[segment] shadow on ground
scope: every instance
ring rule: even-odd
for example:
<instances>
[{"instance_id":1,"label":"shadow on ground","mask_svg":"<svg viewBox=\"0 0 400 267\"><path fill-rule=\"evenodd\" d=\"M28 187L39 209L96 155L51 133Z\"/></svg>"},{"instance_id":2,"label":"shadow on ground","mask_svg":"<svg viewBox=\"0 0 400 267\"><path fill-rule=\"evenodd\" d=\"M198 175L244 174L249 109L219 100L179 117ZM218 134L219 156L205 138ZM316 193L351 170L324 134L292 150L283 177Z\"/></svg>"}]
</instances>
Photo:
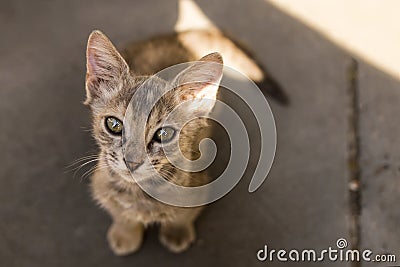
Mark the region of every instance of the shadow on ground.
<instances>
[{"instance_id":1,"label":"shadow on ground","mask_svg":"<svg viewBox=\"0 0 400 267\"><path fill-rule=\"evenodd\" d=\"M179 256L168 253L158 242L155 228L149 231L141 251L129 257L119 258L112 255L105 242L105 233L110 221L107 215L96 207L90 199L86 183L64 168L79 157L96 152L89 132L90 124L89 112L82 104L84 97L84 57L86 38L94 27L103 30L119 45L158 34L171 32L177 17L177 2L160 0L139 2L121 1L117 4L106 1L55 1L38 3L23 1L0 3L0 27L2 31L0 71L0 118L3 123L0 140L2 150L0 176L1 181L0 198L0 266L177 266L257 266L256 252L265 244L274 249L310 248L323 249L335 245L337 238L349 238L348 178L347 159L348 130L347 71L350 55L266 2L260 0L244 1L233 0L198 1L199 5L215 24L245 43L283 86L291 99L291 106L285 107L270 103L276 119L278 135L278 148L275 163L265 184L254 194L247 193L250 171L240 184L228 195L210 207L198 221L198 239L191 250ZM361 62L360 67L360 110L361 164L363 189L361 225L362 233L362 246L375 249L376 253L384 251L400 254L395 225L400 216L392 207L398 202L399 149L395 150L399 127L393 120L398 111L400 94L398 81ZM348 266L342 262L327 263L323 266ZM373 171L384 163L388 166L378 173ZM275 261L268 266L288 266ZM309 262L297 265L310 266ZM256 163L253 157L251 167Z\"/></svg>"}]
</instances>

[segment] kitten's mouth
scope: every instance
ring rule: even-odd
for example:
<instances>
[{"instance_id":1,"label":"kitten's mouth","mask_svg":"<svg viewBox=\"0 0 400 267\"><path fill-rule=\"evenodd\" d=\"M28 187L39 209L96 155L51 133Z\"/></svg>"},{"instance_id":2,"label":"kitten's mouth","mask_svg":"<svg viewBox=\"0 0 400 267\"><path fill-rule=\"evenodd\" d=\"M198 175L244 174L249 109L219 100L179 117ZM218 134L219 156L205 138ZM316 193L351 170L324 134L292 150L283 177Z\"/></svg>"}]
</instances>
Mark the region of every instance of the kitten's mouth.
<instances>
[{"instance_id":1,"label":"kitten's mouth","mask_svg":"<svg viewBox=\"0 0 400 267\"><path fill-rule=\"evenodd\" d=\"M135 174L126 167L124 170L120 171L119 170L119 174L121 178L129 183L136 183L137 181L141 181L147 179L137 174Z\"/></svg>"}]
</instances>

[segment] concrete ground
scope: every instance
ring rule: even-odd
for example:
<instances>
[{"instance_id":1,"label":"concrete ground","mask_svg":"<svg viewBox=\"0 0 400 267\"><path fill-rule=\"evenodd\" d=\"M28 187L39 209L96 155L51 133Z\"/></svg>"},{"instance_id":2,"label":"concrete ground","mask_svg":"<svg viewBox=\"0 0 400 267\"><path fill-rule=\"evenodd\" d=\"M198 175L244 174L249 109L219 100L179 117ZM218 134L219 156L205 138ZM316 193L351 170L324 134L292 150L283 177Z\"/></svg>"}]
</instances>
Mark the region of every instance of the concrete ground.
<instances>
[{"instance_id":1,"label":"concrete ground","mask_svg":"<svg viewBox=\"0 0 400 267\"><path fill-rule=\"evenodd\" d=\"M400 25L398 22L398 11L400 8L400 2L396 0L387 0L383 1L369 0L354 0L350 1L342 0L325 0L322 2L318 0L305 0L301 1L291 0L266 0L295 17L319 32L330 40L344 48L361 57L368 62L377 66L382 70L398 77L400 76L400 55L397 51L400 44Z\"/></svg>"},{"instance_id":2,"label":"concrete ground","mask_svg":"<svg viewBox=\"0 0 400 267\"><path fill-rule=\"evenodd\" d=\"M360 249L370 248L375 254L394 253L400 261L400 210L396 207L400 200L400 151L397 139L400 134L398 119L400 95L399 81L358 59L358 70L352 73L358 83L352 83L349 74L352 55L331 43L318 34L263 0L240 0L198 1L205 14L219 27L245 43L283 86L291 101L289 107L270 102L277 125L278 142L276 159L267 181L253 195L247 192L249 177L245 178L231 193L208 208L197 223L199 238L190 250L180 255L169 254L158 242L156 228L150 229L141 250L134 255L120 258L112 255L104 238L110 220L107 215L95 206L88 193L87 180L81 179L82 171L76 177L65 168L76 159L96 151L88 130L90 126L89 111L81 104L84 98L85 50L87 36L92 29L102 29L118 45L172 31L177 17L177 2L164 0L132 1L27 1L0 1L0 120L2 124L0 134L1 162L0 168L0 266L263 266L357 266L346 262L298 263L258 262L256 252L265 245L272 249L324 249L336 246L336 239L344 238ZM349 180L361 185L350 195ZM356 103L351 102L352 93L356 92ZM352 154L348 147L360 147ZM361 266L389 266L374 263Z\"/></svg>"}]
</instances>

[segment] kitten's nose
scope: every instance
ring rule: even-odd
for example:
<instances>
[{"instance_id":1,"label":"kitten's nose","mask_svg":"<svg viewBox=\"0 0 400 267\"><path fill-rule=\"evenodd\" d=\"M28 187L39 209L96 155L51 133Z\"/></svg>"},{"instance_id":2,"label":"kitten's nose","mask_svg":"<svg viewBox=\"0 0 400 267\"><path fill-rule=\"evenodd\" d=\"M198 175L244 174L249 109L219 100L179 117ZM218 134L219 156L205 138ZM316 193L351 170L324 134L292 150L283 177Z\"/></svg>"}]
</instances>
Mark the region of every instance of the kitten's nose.
<instances>
[{"instance_id":1,"label":"kitten's nose","mask_svg":"<svg viewBox=\"0 0 400 267\"><path fill-rule=\"evenodd\" d=\"M124 159L124 161L129 170L132 172L134 171L144 163L142 162L137 162L131 161Z\"/></svg>"}]
</instances>

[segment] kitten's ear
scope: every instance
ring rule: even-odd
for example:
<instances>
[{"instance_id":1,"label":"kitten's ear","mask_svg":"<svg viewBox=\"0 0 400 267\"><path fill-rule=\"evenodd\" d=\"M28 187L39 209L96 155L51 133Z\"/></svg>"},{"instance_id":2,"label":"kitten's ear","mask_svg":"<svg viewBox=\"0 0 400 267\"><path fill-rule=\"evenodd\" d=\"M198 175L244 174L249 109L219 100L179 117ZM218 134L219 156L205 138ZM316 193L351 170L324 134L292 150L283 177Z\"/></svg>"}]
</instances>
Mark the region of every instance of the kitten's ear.
<instances>
[{"instance_id":1,"label":"kitten's ear","mask_svg":"<svg viewBox=\"0 0 400 267\"><path fill-rule=\"evenodd\" d=\"M179 73L175 79L175 85L180 87L179 94L180 100L197 100L193 102L194 108L201 113L209 113L215 104L216 97L221 79L223 74L223 63L222 56L218 53L212 53L205 56L191 66Z\"/></svg>"},{"instance_id":2,"label":"kitten's ear","mask_svg":"<svg viewBox=\"0 0 400 267\"><path fill-rule=\"evenodd\" d=\"M129 73L129 69L128 65L108 38L100 31L96 30L90 34L87 45L86 57L87 61L86 86L87 98L84 104L89 104L93 98L101 96L102 95L100 83L110 83L119 81L121 77Z\"/></svg>"}]
</instances>

